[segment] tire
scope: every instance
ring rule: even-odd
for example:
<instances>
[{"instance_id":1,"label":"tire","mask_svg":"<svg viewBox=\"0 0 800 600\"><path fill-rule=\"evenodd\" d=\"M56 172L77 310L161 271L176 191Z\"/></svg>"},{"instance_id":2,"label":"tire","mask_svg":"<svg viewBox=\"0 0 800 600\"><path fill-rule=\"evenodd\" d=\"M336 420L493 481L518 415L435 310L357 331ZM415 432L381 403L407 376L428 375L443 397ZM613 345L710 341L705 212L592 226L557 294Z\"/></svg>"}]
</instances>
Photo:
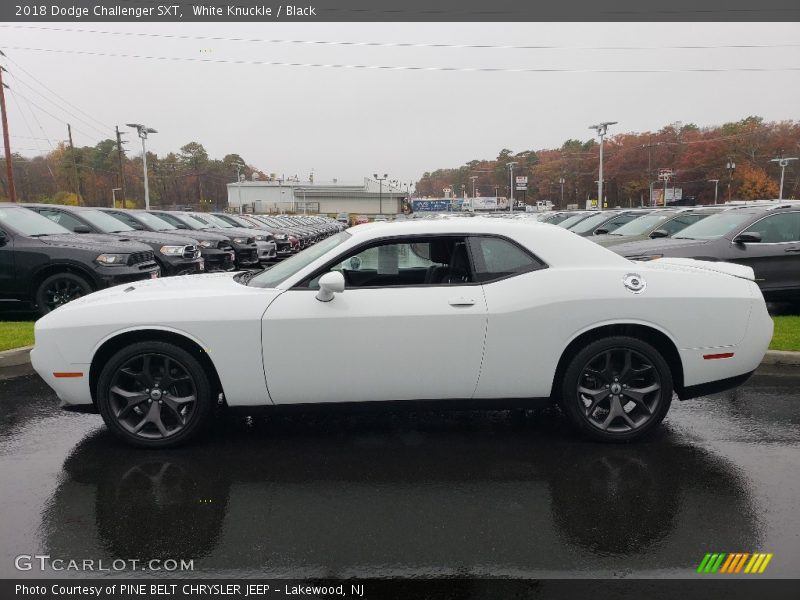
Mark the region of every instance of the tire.
<instances>
[{"instance_id":1,"label":"tire","mask_svg":"<svg viewBox=\"0 0 800 600\"><path fill-rule=\"evenodd\" d=\"M117 352L104 366L99 377L96 392L98 409L110 431L128 444L146 448L163 448L174 447L188 442L206 431L212 420L215 405L209 380L198 360L184 349L169 343L153 341L136 343Z\"/></svg>"},{"instance_id":2,"label":"tire","mask_svg":"<svg viewBox=\"0 0 800 600\"><path fill-rule=\"evenodd\" d=\"M651 431L662 421L669 409L673 393L673 384L671 370L661 354L653 346L636 338L616 336L595 341L579 351L566 368L561 384L560 405L570 422L582 433L595 440L607 442L623 442L635 440Z\"/></svg>"},{"instance_id":3,"label":"tire","mask_svg":"<svg viewBox=\"0 0 800 600\"><path fill-rule=\"evenodd\" d=\"M41 315L44 315L70 301L89 294L94 291L90 283L82 276L68 272L64 272L51 275L44 279L36 289L34 300Z\"/></svg>"}]
</instances>

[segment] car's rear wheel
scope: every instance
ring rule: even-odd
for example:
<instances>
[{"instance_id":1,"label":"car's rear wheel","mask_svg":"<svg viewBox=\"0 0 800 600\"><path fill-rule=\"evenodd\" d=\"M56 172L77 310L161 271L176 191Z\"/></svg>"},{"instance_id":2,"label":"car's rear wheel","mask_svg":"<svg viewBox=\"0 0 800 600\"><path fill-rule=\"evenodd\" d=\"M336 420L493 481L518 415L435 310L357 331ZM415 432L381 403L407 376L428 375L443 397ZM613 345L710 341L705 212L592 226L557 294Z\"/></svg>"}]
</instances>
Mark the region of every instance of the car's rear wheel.
<instances>
[{"instance_id":1,"label":"car's rear wheel","mask_svg":"<svg viewBox=\"0 0 800 600\"><path fill-rule=\"evenodd\" d=\"M173 447L187 442L204 431L210 423L214 407L210 382L198 360L184 349L169 343L153 341L136 343L119 351L106 363L99 377L96 396L99 410L107 426L116 436L133 445L151 448Z\"/></svg>"},{"instance_id":2,"label":"car's rear wheel","mask_svg":"<svg viewBox=\"0 0 800 600\"><path fill-rule=\"evenodd\" d=\"M668 364L656 348L636 338L617 336L594 341L579 351L566 368L561 385L560 405L572 424L585 434L599 441L631 441L650 431L663 420L671 403L673 391L672 375Z\"/></svg>"},{"instance_id":3,"label":"car's rear wheel","mask_svg":"<svg viewBox=\"0 0 800 600\"><path fill-rule=\"evenodd\" d=\"M36 290L35 301L40 314L44 315L64 304L93 292L92 286L85 278L73 273L63 272L50 275L41 282Z\"/></svg>"}]
</instances>

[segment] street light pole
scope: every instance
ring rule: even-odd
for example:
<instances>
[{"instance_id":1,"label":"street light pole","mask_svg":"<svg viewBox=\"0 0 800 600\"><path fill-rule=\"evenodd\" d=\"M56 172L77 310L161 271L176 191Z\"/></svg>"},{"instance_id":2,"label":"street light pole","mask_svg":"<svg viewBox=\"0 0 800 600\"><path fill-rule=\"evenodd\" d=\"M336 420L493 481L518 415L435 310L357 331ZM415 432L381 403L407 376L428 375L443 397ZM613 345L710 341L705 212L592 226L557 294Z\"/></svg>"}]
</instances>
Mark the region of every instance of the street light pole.
<instances>
[{"instance_id":1,"label":"street light pole","mask_svg":"<svg viewBox=\"0 0 800 600\"><path fill-rule=\"evenodd\" d=\"M728 189L728 202L731 202L731 198L732 176L734 171L736 167L735 163L732 158L729 157L726 166L729 174Z\"/></svg>"},{"instance_id":2,"label":"street light pole","mask_svg":"<svg viewBox=\"0 0 800 600\"><path fill-rule=\"evenodd\" d=\"M515 161L511 161L508 163L510 182L510 190L509 211L513 213L514 199L514 190L513 167L518 163Z\"/></svg>"},{"instance_id":3,"label":"street light pole","mask_svg":"<svg viewBox=\"0 0 800 600\"><path fill-rule=\"evenodd\" d=\"M122 191L122 188L112 188L112 208L116 208L116 201L115 192L118 191Z\"/></svg>"},{"instance_id":4,"label":"street light pole","mask_svg":"<svg viewBox=\"0 0 800 600\"><path fill-rule=\"evenodd\" d=\"M714 203L714 205L717 205L718 197L718 189L719 179L712 179L707 181L715 184Z\"/></svg>"},{"instance_id":5,"label":"street light pole","mask_svg":"<svg viewBox=\"0 0 800 600\"><path fill-rule=\"evenodd\" d=\"M157 131L142 124L130 123L126 126L136 129L138 134L142 141L143 153L143 181L144 185L145 207L146 210L150 210L148 177L147 171L146 140L149 133L157 133Z\"/></svg>"},{"instance_id":6,"label":"street light pole","mask_svg":"<svg viewBox=\"0 0 800 600\"><path fill-rule=\"evenodd\" d=\"M781 168L781 174L779 192L779 200L782 200L782 195L784 183L784 179L785 169L788 165L790 161L799 159L796 157L781 158L783 157L779 158L771 159L770 162L777 162Z\"/></svg>"},{"instance_id":7,"label":"street light pole","mask_svg":"<svg viewBox=\"0 0 800 600\"><path fill-rule=\"evenodd\" d=\"M242 180L240 170L244 165L238 162L233 165L236 167L237 177L237 192L239 204L239 213L242 214L243 212L243 207L241 193L241 184Z\"/></svg>"},{"instance_id":8,"label":"street light pole","mask_svg":"<svg viewBox=\"0 0 800 600\"><path fill-rule=\"evenodd\" d=\"M560 176L559 180L561 191L561 196L559 208L563 210L564 206L564 190L565 178Z\"/></svg>"},{"instance_id":9,"label":"street light pole","mask_svg":"<svg viewBox=\"0 0 800 600\"><path fill-rule=\"evenodd\" d=\"M382 177L378 177L377 172L374 177L379 183L379 214L383 214L382 207L382 182L388 178L388 174L384 173Z\"/></svg>"},{"instance_id":10,"label":"street light pole","mask_svg":"<svg viewBox=\"0 0 800 600\"><path fill-rule=\"evenodd\" d=\"M616 124L619 122L604 122L588 127L591 129L595 129L600 139L599 160L598 196L598 210L603 211L603 160L604 138L607 133L608 126Z\"/></svg>"},{"instance_id":11,"label":"street light pole","mask_svg":"<svg viewBox=\"0 0 800 600\"><path fill-rule=\"evenodd\" d=\"M472 197L475 198L476 196L476 181L478 177L476 176L471 176L470 178L472 182Z\"/></svg>"}]
</instances>

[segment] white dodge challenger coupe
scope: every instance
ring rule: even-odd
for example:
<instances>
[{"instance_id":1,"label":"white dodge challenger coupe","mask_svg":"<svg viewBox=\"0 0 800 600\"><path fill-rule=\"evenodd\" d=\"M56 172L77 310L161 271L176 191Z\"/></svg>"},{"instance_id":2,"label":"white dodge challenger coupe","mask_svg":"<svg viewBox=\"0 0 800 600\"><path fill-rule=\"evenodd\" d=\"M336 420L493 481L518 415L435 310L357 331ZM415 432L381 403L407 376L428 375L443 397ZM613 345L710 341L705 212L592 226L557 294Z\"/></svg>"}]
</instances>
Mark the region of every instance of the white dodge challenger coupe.
<instances>
[{"instance_id":1,"label":"white dodge challenger coupe","mask_svg":"<svg viewBox=\"0 0 800 600\"><path fill-rule=\"evenodd\" d=\"M210 425L219 406L253 409L329 404L386 407L401 401L416 407L503 408L558 402L569 420L589 437L605 441L629 441L657 427L667 412L674 394L684 400L742 384L761 362L771 338L773 325L750 267L677 258L635 263L557 226L479 217L361 225L333 236L264 271L198 275L132 283L93 293L52 311L36 323L32 365L57 394L65 409L99 411L111 432L133 445L164 448L189 441Z\"/></svg>"}]
</instances>

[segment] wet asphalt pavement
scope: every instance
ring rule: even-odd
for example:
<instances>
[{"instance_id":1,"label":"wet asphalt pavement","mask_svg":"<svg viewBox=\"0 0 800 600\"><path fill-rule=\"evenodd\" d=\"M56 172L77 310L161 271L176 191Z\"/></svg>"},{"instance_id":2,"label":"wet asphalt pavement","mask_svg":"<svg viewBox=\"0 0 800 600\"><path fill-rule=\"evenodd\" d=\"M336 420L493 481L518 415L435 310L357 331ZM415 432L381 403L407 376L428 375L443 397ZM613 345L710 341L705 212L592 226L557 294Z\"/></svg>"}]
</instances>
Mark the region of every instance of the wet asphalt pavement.
<instances>
[{"instance_id":1,"label":"wet asphalt pavement","mask_svg":"<svg viewBox=\"0 0 800 600\"><path fill-rule=\"evenodd\" d=\"M126 448L106 433L99 416L61 412L51 391L35 376L0 382L0 507L0 577L51 576L55 573L17 572L13 565L16 554L48 554L55 558L129 559L172 558L194 559L194 572L182 576L261 577L511 576L516 577L634 576L691 577L706 552L771 552L775 555L763 577L799 577L800 567L800 368L762 369L742 389L705 399L674 403L662 429L647 441L629 445L601 445L574 436L557 411L445 412L258 417L249 424L242 418L225 418L206 441L173 451L148 451ZM58 577L89 575L59 572Z\"/></svg>"}]
</instances>

